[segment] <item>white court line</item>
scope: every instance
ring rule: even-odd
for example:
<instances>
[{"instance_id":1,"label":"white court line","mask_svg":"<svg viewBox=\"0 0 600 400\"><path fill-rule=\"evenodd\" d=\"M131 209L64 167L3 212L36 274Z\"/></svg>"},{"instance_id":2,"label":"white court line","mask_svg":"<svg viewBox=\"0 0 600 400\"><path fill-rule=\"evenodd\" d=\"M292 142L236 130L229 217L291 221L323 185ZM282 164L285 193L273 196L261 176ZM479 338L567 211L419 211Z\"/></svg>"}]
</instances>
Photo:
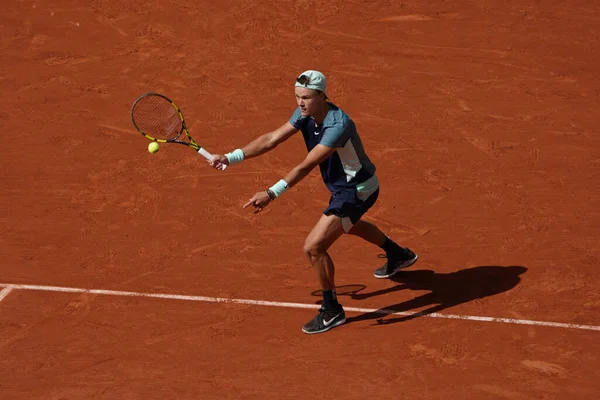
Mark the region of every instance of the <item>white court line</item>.
<instances>
[{"instance_id":1,"label":"white court line","mask_svg":"<svg viewBox=\"0 0 600 400\"><path fill-rule=\"evenodd\" d=\"M9 293L13 290L13 287L10 285L6 286L2 285L0 285L0 287L4 286L4 289L0 291L0 302L6 297L7 297Z\"/></svg>"},{"instance_id":2,"label":"white court line","mask_svg":"<svg viewBox=\"0 0 600 400\"><path fill-rule=\"evenodd\" d=\"M259 300L239 299L199 296L170 294L150 293L96 289L90 289L50 286L12 284L0 284L5 289L0 292L0 300L14 289L24 290L72 293L84 293L128 297L139 297L204 302L238 304L254 305L303 309L318 309L320 305L312 304L266 301ZM346 312L371 313L386 315L415 316L448 319L455 319L484 322L496 322L501 323L552 327L570 329L600 331L600 326L541 321L506 318L433 313L429 314L423 314L419 312L400 312L384 309L374 309L351 307L343 307Z\"/></svg>"}]
</instances>

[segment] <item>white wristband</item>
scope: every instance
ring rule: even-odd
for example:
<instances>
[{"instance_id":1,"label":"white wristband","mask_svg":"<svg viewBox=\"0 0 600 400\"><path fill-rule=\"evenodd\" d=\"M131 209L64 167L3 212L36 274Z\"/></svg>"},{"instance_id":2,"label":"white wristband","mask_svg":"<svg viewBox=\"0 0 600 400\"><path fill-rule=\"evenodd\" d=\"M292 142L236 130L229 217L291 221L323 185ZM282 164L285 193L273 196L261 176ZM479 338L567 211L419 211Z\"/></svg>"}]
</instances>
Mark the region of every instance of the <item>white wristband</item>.
<instances>
[{"instance_id":1,"label":"white wristband","mask_svg":"<svg viewBox=\"0 0 600 400\"><path fill-rule=\"evenodd\" d=\"M287 183L282 179L275 184L270 189L276 197L278 197L282 194L289 189L289 187Z\"/></svg>"},{"instance_id":2,"label":"white wristband","mask_svg":"<svg viewBox=\"0 0 600 400\"><path fill-rule=\"evenodd\" d=\"M244 159L244 154L241 149L237 149L233 151L233 152L225 154L225 155L229 161L229 165L232 165L237 164L243 161Z\"/></svg>"}]
</instances>

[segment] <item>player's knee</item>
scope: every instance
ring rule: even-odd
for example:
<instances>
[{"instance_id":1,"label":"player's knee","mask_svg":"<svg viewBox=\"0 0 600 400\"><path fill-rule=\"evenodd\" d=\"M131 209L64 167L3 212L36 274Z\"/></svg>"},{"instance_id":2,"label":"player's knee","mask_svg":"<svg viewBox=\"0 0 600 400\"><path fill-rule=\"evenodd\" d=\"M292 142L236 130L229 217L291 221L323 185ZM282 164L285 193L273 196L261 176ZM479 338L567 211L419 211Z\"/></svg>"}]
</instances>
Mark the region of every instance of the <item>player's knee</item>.
<instances>
[{"instance_id":1,"label":"player's knee","mask_svg":"<svg viewBox=\"0 0 600 400\"><path fill-rule=\"evenodd\" d=\"M313 259L319 256L320 253L322 253L322 249L320 247L317 243L306 241L303 248L304 253L309 260Z\"/></svg>"}]
</instances>

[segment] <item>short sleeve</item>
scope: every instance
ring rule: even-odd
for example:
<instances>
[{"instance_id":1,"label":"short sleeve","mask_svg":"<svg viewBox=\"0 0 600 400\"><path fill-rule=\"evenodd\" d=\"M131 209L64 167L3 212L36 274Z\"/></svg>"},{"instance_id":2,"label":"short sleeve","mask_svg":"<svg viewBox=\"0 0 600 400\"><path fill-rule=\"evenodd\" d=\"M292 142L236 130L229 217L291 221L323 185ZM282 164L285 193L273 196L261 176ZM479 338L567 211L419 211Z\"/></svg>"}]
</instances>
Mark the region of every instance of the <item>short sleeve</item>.
<instances>
[{"instance_id":1,"label":"short sleeve","mask_svg":"<svg viewBox=\"0 0 600 400\"><path fill-rule=\"evenodd\" d=\"M297 129L301 129L301 126L304 119L306 118L302 116L299 106L294 112L290 118L289 123Z\"/></svg>"},{"instance_id":2,"label":"short sleeve","mask_svg":"<svg viewBox=\"0 0 600 400\"><path fill-rule=\"evenodd\" d=\"M320 144L330 147L336 148L344 146L350 137L350 129L347 129L347 125L339 124L328 127L324 130L322 140L321 138Z\"/></svg>"}]
</instances>

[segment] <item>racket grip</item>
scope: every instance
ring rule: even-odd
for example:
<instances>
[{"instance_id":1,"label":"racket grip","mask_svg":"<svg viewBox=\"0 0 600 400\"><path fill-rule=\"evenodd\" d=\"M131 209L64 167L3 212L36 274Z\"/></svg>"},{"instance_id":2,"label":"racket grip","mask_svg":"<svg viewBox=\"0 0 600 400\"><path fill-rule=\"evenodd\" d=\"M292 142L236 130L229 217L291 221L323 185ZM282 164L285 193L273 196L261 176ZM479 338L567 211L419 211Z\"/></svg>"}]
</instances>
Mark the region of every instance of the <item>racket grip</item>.
<instances>
[{"instance_id":1,"label":"racket grip","mask_svg":"<svg viewBox=\"0 0 600 400\"><path fill-rule=\"evenodd\" d=\"M197 152L208 160L212 161L214 157L213 156L213 155L206 151L204 148L200 147L197 151ZM220 170L224 170L227 166L228 165L220 164L219 167Z\"/></svg>"}]
</instances>

